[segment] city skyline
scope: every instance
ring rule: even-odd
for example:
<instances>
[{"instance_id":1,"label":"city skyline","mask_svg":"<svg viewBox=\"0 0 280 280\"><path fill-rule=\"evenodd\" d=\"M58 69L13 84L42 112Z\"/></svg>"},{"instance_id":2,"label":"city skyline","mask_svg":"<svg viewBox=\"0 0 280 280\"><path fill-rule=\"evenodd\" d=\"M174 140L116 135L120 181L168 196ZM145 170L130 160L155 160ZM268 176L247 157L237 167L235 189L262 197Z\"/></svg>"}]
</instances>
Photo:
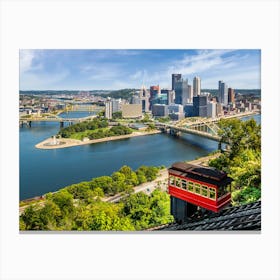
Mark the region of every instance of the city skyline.
<instances>
[{"instance_id":1,"label":"city skyline","mask_svg":"<svg viewBox=\"0 0 280 280\"><path fill-rule=\"evenodd\" d=\"M111 90L125 88L139 88L144 84L147 88L151 85L160 85L161 88L171 88L171 75L175 73L181 74L190 81L196 76L200 77L201 81L201 88L218 89L218 80L224 80L231 88L248 89L260 89L260 67L261 51L256 49L248 50L154 50L141 49L125 50L123 49L101 50L54 50L41 50L21 49L20 54L20 90Z\"/></svg>"}]
</instances>

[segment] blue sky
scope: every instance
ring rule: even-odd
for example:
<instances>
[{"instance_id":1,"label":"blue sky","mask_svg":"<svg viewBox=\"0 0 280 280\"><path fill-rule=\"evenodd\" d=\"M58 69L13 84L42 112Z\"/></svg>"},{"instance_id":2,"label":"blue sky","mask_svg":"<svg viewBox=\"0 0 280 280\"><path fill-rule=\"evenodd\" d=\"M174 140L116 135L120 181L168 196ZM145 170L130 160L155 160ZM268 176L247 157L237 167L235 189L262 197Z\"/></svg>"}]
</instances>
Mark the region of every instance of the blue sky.
<instances>
[{"instance_id":1,"label":"blue sky","mask_svg":"<svg viewBox=\"0 0 280 280\"><path fill-rule=\"evenodd\" d=\"M261 84L260 73L261 50L255 50L145 50L115 50L41 50L22 49L20 52L20 90L84 90L105 89L140 88L143 84L147 87L158 84L163 88L171 88L171 73L180 73L192 84L193 76L199 76L201 79L201 87L215 89L218 87L218 81L222 80L227 83L229 87L244 89L259 89Z\"/></svg>"}]
</instances>

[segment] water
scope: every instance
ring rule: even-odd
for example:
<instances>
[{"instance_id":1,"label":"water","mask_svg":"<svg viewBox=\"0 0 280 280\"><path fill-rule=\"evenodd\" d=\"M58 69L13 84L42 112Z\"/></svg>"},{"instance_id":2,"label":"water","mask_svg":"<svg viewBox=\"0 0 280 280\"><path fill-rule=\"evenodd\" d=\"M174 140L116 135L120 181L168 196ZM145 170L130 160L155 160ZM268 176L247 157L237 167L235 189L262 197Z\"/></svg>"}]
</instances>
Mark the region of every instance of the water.
<instances>
[{"instance_id":1,"label":"water","mask_svg":"<svg viewBox=\"0 0 280 280\"><path fill-rule=\"evenodd\" d=\"M158 166L161 165L169 166L176 161L191 160L205 155L217 149L217 143L210 140L192 135L184 135L178 138L165 134L159 134L120 140L89 145L78 146L64 149L42 150L34 148L34 145L57 133L59 129L59 123L51 122L47 123L42 122L32 123L32 128L26 127L20 128L20 200L44 194L45 193L55 191L65 186L83 181L91 180L92 178L104 175L109 175L125 164L135 169L142 165ZM72 113L60 115L66 117L84 117L89 114L86 112L72 112Z\"/></svg>"}]
</instances>

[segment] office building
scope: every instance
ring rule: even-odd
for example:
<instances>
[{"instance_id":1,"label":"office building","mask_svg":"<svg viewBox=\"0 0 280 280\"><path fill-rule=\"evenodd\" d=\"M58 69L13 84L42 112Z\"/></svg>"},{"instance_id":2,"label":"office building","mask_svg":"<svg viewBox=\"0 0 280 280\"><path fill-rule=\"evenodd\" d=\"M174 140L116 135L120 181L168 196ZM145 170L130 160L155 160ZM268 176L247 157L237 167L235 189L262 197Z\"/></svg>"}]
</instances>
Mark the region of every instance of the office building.
<instances>
[{"instance_id":1,"label":"office building","mask_svg":"<svg viewBox=\"0 0 280 280\"><path fill-rule=\"evenodd\" d=\"M216 106L216 114L219 118L219 116L223 116L224 114L223 109L223 105L221 103L217 103Z\"/></svg>"},{"instance_id":2,"label":"office building","mask_svg":"<svg viewBox=\"0 0 280 280\"><path fill-rule=\"evenodd\" d=\"M186 103L192 103L193 99L193 89L192 85L188 85L188 102Z\"/></svg>"},{"instance_id":3,"label":"office building","mask_svg":"<svg viewBox=\"0 0 280 280\"><path fill-rule=\"evenodd\" d=\"M193 109L193 103L188 103L190 104L186 104L184 107L185 118L186 117L192 117L194 116Z\"/></svg>"},{"instance_id":4,"label":"office building","mask_svg":"<svg viewBox=\"0 0 280 280\"><path fill-rule=\"evenodd\" d=\"M231 103L235 103L235 98L234 89L232 88L228 88L228 102Z\"/></svg>"},{"instance_id":5,"label":"office building","mask_svg":"<svg viewBox=\"0 0 280 280\"><path fill-rule=\"evenodd\" d=\"M195 76L193 80L193 96L197 96L200 95L201 91L201 81L200 77Z\"/></svg>"},{"instance_id":6,"label":"office building","mask_svg":"<svg viewBox=\"0 0 280 280\"><path fill-rule=\"evenodd\" d=\"M207 117L211 118L215 118L217 115L216 111L217 105L217 103L215 102L209 102L207 105Z\"/></svg>"},{"instance_id":7,"label":"office building","mask_svg":"<svg viewBox=\"0 0 280 280\"><path fill-rule=\"evenodd\" d=\"M220 103L226 106L228 103L228 88L226 84L222 81L219 81L218 88L218 97L219 103Z\"/></svg>"},{"instance_id":8,"label":"office building","mask_svg":"<svg viewBox=\"0 0 280 280\"><path fill-rule=\"evenodd\" d=\"M188 80L186 79L181 79L175 82L175 103L178 104L184 105L188 103Z\"/></svg>"},{"instance_id":9,"label":"office building","mask_svg":"<svg viewBox=\"0 0 280 280\"><path fill-rule=\"evenodd\" d=\"M134 104L142 104L141 99L139 96L139 94L137 95L133 95L131 99L131 103Z\"/></svg>"},{"instance_id":10,"label":"office building","mask_svg":"<svg viewBox=\"0 0 280 280\"><path fill-rule=\"evenodd\" d=\"M182 76L181 74L172 74L172 90L175 90L175 83L180 80L181 80Z\"/></svg>"},{"instance_id":11,"label":"office building","mask_svg":"<svg viewBox=\"0 0 280 280\"><path fill-rule=\"evenodd\" d=\"M167 105L169 105L173 103L174 103L175 99L175 92L174 90L162 89L161 92L161 94L166 94L167 98Z\"/></svg>"},{"instance_id":12,"label":"office building","mask_svg":"<svg viewBox=\"0 0 280 280\"><path fill-rule=\"evenodd\" d=\"M152 115L155 117L164 117L168 115L168 106L164 104L154 104L152 107Z\"/></svg>"},{"instance_id":13,"label":"office building","mask_svg":"<svg viewBox=\"0 0 280 280\"><path fill-rule=\"evenodd\" d=\"M149 90L147 90L143 85L139 93L139 97L141 101L142 107L142 112L148 112L150 109L150 94Z\"/></svg>"},{"instance_id":14,"label":"office building","mask_svg":"<svg viewBox=\"0 0 280 280\"><path fill-rule=\"evenodd\" d=\"M158 84L157 86L150 86L150 98L152 99L156 97L156 96L160 94L161 90L160 92L160 88Z\"/></svg>"},{"instance_id":15,"label":"office building","mask_svg":"<svg viewBox=\"0 0 280 280\"><path fill-rule=\"evenodd\" d=\"M142 104L123 104L122 107L122 114L123 118L138 118L142 117Z\"/></svg>"},{"instance_id":16,"label":"office building","mask_svg":"<svg viewBox=\"0 0 280 280\"><path fill-rule=\"evenodd\" d=\"M110 119L112 119L112 101L110 97L109 96L105 102L105 118Z\"/></svg>"},{"instance_id":17,"label":"office building","mask_svg":"<svg viewBox=\"0 0 280 280\"><path fill-rule=\"evenodd\" d=\"M119 112L121 111L121 106L122 102L121 98L117 99L113 99L112 102L112 113Z\"/></svg>"},{"instance_id":18,"label":"office building","mask_svg":"<svg viewBox=\"0 0 280 280\"><path fill-rule=\"evenodd\" d=\"M194 116L207 117L207 96L203 96L199 95L194 97L193 98L193 112Z\"/></svg>"},{"instance_id":19,"label":"office building","mask_svg":"<svg viewBox=\"0 0 280 280\"><path fill-rule=\"evenodd\" d=\"M173 120L179 120L183 119L185 114L184 113L184 109L183 105L179 104L172 104L168 105L168 113L169 117Z\"/></svg>"},{"instance_id":20,"label":"office building","mask_svg":"<svg viewBox=\"0 0 280 280\"><path fill-rule=\"evenodd\" d=\"M153 109L152 108L152 105L157 103L156 100L156 98L157 100L160 94L160 89L159 85L155 86L150 86L150 91L149 106L149 110Z\"/></svg>"}]
</instances>

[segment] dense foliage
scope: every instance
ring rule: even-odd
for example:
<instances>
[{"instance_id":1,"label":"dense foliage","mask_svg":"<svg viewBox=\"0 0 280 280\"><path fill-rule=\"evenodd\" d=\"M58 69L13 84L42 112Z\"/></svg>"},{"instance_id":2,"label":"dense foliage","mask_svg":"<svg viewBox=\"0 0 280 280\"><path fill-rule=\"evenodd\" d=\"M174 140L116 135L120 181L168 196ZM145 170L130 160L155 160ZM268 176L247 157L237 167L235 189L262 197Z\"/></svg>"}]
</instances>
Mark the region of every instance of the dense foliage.
<instances>
[{"instance_id":1,"label":"dense foliage","mask_svg":"<svg viewBox=\"0 0 280 280\"><path fill-rule=\"evenodd\" d=\"M113 112L112 114L112 118L113 120L117 119L121 119L122 117L122 111L116 111L118 112Z\"/></svg>"},{"instance_id":2,"label":"dense foliage","mask_svg":"<svg viewBox=\"0 0 280 280\"><path fill-rule=\"evenodd\" d=\"M110 93L102 95L105 97L105 96L108 97L114 98L116 99L120 98L128 100L134 95L135 89L123 89L119 90L111 91Z\"/></svg>"},{"instance_id":3,"label":"dense foliage","mask_svg":"<svg viewBox=\"0 0 280 280\"><path fill-rule=\"evenodd\" d=\"M173 218L170 214L170 204L168 194L157 189L149 196L143 193L132 194L123 199L117 204L101 201L101 198L105 195L110 195L122 192L128 193L132 191L133 186L149 181L154 180L157 176L159 168L143 166L134 171L128 166L123 166L120 170L115 172L110 176L104 176L95 178L88 182L83 182L66 187L57 192L47 194L45 201L46 202L27 207L20 217L20 229L23 230L140 230L165 223L172 222Z\"/></svg>"},{"instance_id":4,"label":"dense foliage","mask_svg":"<svg viewBox=\"0 0 280 280\"><path fill-rule=\"evenodd\" d=\"M125 126L119 125L108 128L108 121L104 118L95 118L95 119L91 121L87 121L75 124L68 127L63 128L62 127L58 133L58 135L64 138L77 138L81 140L85 137L87 137L91 140L94 139L98 139L107 137L123 135L129 134L133 133L131 129Z\"/></svg>"},{"instance_id":5,"label":"dense foliage","mask_svg":"<svg viewBox=\"0 0 280 280\"><path fill-rule=\"evenodd\" d=\"M233 179L232 186L232 198L233 206L258 200L261 196L261 126L256 123L253 119L247 121L243 121L236 119L232 119L230 120L221 120L220 125L221 129L219 133L221 137L221 142L228 143L229 147L228 151L223 153L217 158L209 162L209 165L221 170L224 170Z\"/></svg>"}]
</instances>

